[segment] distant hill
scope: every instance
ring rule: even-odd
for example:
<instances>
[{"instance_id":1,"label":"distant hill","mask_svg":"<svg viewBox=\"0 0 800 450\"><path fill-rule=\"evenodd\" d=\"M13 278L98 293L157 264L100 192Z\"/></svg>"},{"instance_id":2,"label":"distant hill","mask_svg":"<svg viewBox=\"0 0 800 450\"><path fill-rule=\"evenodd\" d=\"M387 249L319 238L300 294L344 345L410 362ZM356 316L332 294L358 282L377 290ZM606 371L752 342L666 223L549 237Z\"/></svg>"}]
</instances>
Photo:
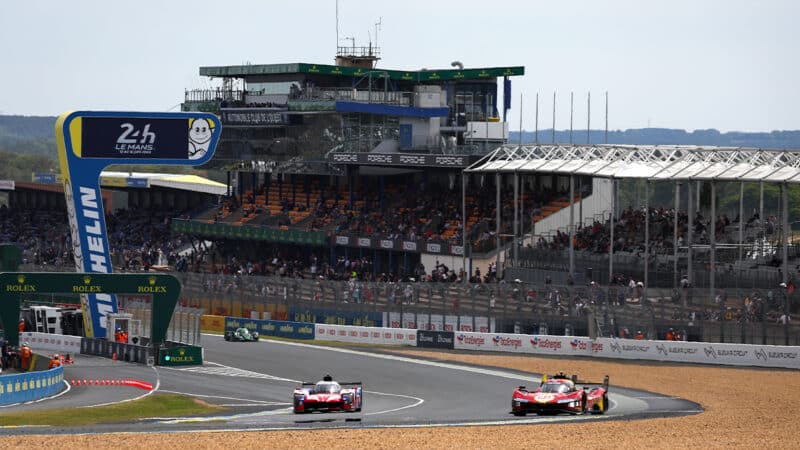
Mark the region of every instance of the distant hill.
<instances>
[{"instance_id":1,"label":"distant hill","mask_svg":"<svg viewBox=\"0 0 800 450\"><path fill-rule=\"evenodd\" d=\"M9 153L46 156L53 159L57 158L54 130L56 117L14 116L0 115L0 151L5 151Z\"/></svg>"},{"instance_id":2,"label":"distant hill","mask_svg":"<svg viewBox=\"0 0 800 450\"><path fill-rule=\"evenodd\" d=\"M800 130L763 132L732 132L720 133L717 129L696 130L690 133L684 130L656 128L643 128L645 129L608 130L608 144L669 145L700 145L730 147L745 147L779 149L795 149L800 150ZM601 130L592 130L590 134L590 143L599 144L605 143L605 132ZM573 130L573 137L572 141L576 144L587 144L587 134L585 130ZM552 129L540 130L538 134L540 143L553 143ZM556 130L555 141L559 143L570 143L569 130ZM522 130L522 143L535 143L535 133L530 131ZM520 133L516 131L509 131L509 143L518 143Z\"/></svg>"},{"instance_id":3,"label":"distant hill","mask_svg":"<svg viewBox=\"0 0 800 450\"><path fill-rule=\"evenodd\" d=\"M778 149L800 149L800 130L763 132L731 132L721 133L716 129L697 130L690 132L677 129L652 128L613 130L608 131L608 144L669 145L700 145L734 147L748 147ZM57 159L54 133L55 117L20 116L0 115L0 151L21 154L42 155ZM605 132L601 130L591 130L589 142L597 144L605 142ZM573 142L577 144L587 144L586 130L573 130ZM549 143L553 141L552 129L539 130L539 143ZM570 143L569 130L556 130L555 141L559 143ZM535 132L522 130L522 143L535 143ZM519 143L519 131L510 131L509 143Z\"/></svg>"}]
</instances>

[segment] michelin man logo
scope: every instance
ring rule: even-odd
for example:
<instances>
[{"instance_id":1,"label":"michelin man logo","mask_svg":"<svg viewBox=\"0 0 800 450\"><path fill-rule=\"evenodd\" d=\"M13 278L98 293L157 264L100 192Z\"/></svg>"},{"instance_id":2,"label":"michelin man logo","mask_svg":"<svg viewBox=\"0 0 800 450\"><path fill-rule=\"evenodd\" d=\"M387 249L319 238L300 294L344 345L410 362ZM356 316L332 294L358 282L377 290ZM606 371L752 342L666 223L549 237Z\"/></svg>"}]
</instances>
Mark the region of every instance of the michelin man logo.
<instances>
[{"instance_id":1,"label":"michelin man logo","mask_svg":"<svg viewBox=\"0 0 800 450\"><path fill-rule=\"evenodd\" d=\"M214 123L202 118L198 119L190 119L188 154L190 160L200 159L204 157L209 147L213 131Z\"/></svg>"}]
</instances>

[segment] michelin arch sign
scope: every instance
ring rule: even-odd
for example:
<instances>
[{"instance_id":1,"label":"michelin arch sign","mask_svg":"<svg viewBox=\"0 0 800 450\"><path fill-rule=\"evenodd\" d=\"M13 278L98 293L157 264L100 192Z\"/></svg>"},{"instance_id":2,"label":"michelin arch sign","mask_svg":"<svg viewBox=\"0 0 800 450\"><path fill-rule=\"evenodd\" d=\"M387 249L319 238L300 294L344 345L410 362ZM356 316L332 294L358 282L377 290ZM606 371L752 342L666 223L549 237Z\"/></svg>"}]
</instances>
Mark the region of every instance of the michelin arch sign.
<instances>
[{"instance_id":1,"label":"michelin arch sign","mask_svg":"<svg viewBox=\"0 0 800 450\"><path fill-rule=\"evenodd\" d=\"M221 133L221 123L215 115L207 113L169 113L77 111L61 114L56 121L55 130L76 268L78 272L112 273L110 253L99 180L102 169L113 164L160 165L202 165L212 158ZM102 338L106 336L106 314L119 312L114 294L85 292L81 296L85 328L87 337Z\"/></svg>"}]
</instances>

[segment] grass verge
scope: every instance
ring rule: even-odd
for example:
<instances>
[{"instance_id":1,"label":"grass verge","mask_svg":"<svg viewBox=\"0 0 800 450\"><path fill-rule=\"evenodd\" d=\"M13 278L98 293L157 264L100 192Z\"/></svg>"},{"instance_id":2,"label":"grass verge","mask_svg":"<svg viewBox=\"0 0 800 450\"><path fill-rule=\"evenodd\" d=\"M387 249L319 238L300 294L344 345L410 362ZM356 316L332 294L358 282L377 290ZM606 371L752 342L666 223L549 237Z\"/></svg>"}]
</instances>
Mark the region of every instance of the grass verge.
<instances>
[{"instance_id":1,"label":"grass verge","mask_svg":"<svg viewBox=\"0 0 800 450\"><path fill-rule=\"evenodd\" d=\"M79 408L59 409L12 412L0 414L0 426L40 426L44 425L61 426L76 426L129 421L154 417L197 416L224 411L226 408L208 404L185 395L169 394L155 394L135 401L91 408Z\"/></svg>"}]
</instances>

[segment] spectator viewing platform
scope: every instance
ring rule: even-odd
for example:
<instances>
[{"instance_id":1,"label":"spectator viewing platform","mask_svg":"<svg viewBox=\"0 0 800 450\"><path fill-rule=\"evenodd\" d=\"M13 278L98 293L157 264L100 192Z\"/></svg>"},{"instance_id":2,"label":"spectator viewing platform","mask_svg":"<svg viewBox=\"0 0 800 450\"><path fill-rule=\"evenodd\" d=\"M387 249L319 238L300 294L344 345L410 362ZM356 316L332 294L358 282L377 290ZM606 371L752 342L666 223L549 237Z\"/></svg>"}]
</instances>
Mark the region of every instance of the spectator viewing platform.
<instances>
[{"instance_id":1,"label":"spectator viewing platform","mask_svg":"<svg viewBox=\"0 0 800 450\"><path fill-rule=\"evenodd\" d=\"M199 75L222 80L221 86L210 89L186 90L182 110L212 112L220 115L225 130L211 166L231 168L245 164L260 167L268 162L279 162L300 158L305 161L323 161L337 164L336 155L354 153L400 153L466 155L482 155L508 141L508 125L505 121L506 112L511 108L511 78L524 75L524 66L467 68L455 61L446 69L397 70L374 67L380 55L379 49L366 47L341 47L337 49L336 65L303 63L257 64L200 67ZM335 169L322 165L320 171L330 173Z\"/></svg>"}]
</instances>

